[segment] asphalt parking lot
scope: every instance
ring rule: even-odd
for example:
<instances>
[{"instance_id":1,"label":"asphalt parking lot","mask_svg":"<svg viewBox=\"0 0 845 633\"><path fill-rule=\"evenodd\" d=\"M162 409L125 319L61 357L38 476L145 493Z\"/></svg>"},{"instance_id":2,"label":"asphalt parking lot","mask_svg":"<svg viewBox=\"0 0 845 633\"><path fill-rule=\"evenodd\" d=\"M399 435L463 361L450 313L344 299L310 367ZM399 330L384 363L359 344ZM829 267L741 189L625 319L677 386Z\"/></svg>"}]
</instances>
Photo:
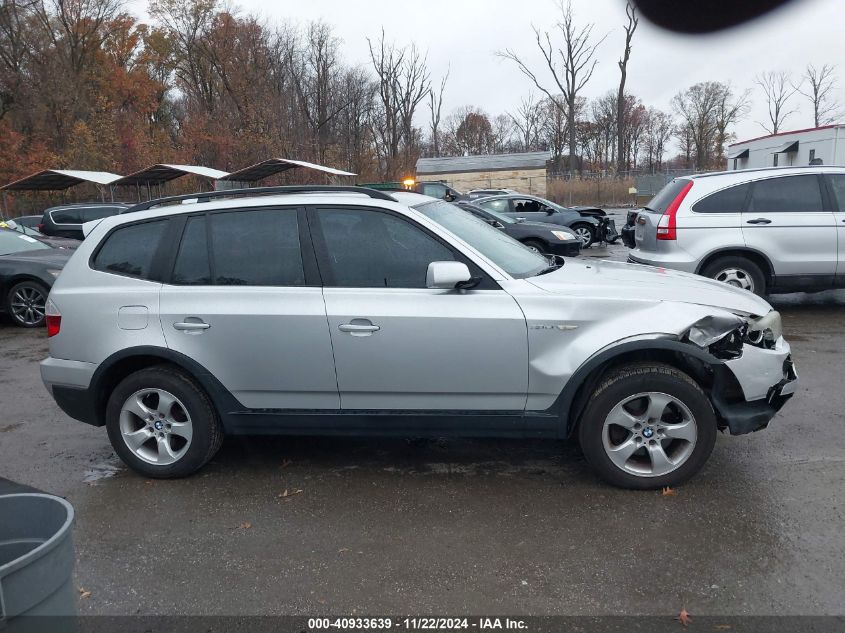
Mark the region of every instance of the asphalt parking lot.
<instances>
[{"instance_id":1,"label":"asphalt parking lot","mask_svg":"<svg viewBox=\"0 0 845 633\"><path fill-rule=\"evenodd\" d=\"M767 430L740 438L720 437L708 466L673 496L617 490L600 483L590 473L575 443L538 441L411 441L286 438L230 439L203 472L182 481L150 481L125 470L113 454L104 431L72 421L55 406L40 382L38 361L47 354L46 333L13 328L7 320L0 323L0 476L68 498L76 509L77 586L91 593L79 601L82 614L289 614L490 613L520 615L677 614L682 607L697 615L845 614L845 431L845 292L776 297L802 381L798 392ZM609 254L618 259L625 253L617 246Z\"/></svg>"}]
</instances>

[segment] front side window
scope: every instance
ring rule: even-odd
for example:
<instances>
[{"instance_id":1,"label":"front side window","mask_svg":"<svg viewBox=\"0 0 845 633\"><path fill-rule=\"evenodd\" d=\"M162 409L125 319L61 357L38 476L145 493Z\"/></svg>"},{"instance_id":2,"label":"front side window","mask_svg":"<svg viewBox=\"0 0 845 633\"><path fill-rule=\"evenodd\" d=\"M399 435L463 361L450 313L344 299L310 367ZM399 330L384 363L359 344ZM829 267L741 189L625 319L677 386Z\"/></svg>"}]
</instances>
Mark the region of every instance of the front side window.
<instances>
[{"instance_id":1,"label":"front side window","mask_svg":"<svg viewBox=\"0 0 845 633\"><path fill-rule=\"evenodd\" d=\"M205 215L188 218L179 248L171 280L175 285L210 285L212 279L208 247L206 221Z\"/></svg>"},{"instance_id":2,"label":"front side window","mask_svg":"<svg viewBox=\"0 0 845 633\"><path fill-rule=\"evenodd\" d=\"M108 236L96 255L94 261L94 268L106 272L142 278L149 279L156 252L168 222L166 219L121 227L115 230Z\"/></svg>"},{"instance_id":3,"label":"front side window","mask_svg":"<svg viewBox=\"0 0 845 633\"><path fill-rule=\"evenodd\" d=\"M336 287L396 288L425 288L427 271L430 263L437 261L451 261L455 259L450 249L409 221L384 212L361 209L320 209L317 213L318 222L324 239L327 253L328 275ZM443 202L450 207L452 215L466 215L457 212L453 205Z\"/></svg>"},{"instance_id":4,"label":"front side window","mask_svg":"<svg viewBox=\"0 0 845 633\"><path fill-rule=\"evenodd\" d=\"M803 212L818 212L823 211L823 207L819 182L817 175L803 175L799 176L787 176L758 181L754 184L748 213Z\"/></svg>"},{"instance_id":5,"label":"front side window","mask_svg":"<svg viewBox=\"0 0 845 633\"><path fill-rule=\"evenodd\" d=\"M509 203L508 199L495 199L478 203L483 207L489 210L497 212L509 212L510 210Z\"/></svg>"},{"instance_id":6,"label":"front side window","mask_svg":"<svg viewBox=\"0 0 845 633\"><path fill-rule=\"evenodd\" d=\"M694 204L692 211L698 213L740 213L743 208L750 185L747 183L730 187L707 196Z\"/></svg>"}]
</instances>

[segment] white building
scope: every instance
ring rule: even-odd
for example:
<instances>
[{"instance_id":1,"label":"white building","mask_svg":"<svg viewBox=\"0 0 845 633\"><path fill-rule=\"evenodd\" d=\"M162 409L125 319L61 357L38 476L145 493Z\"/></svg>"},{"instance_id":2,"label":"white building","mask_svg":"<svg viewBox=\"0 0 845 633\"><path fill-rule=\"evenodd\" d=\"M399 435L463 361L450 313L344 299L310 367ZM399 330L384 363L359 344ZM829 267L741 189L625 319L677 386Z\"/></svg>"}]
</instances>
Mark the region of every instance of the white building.
<instances>
[{"instance_id":1,"label":"white building","mask_svg":"<svg viewBox=\"0 0 845 633\"><path fill-rule=\"evenodd\" d=\"M836 124L769 135L731 144L728 149L727 162L727 170L768 167L775 166L799 166L812 164L833 165L845 165L845 124Z\"/></svg>"}]
</instances>

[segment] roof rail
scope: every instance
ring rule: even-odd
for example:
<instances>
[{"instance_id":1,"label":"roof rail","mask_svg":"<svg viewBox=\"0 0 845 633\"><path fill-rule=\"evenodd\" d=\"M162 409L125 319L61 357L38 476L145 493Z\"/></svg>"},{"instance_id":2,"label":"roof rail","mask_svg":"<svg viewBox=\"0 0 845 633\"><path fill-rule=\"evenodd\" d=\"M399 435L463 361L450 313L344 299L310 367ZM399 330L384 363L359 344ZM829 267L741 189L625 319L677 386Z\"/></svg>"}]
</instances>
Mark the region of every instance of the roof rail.
<instances>
[{"instance_id":1,"label":"roof rail","mask_svg":"<svg viewBox=\"0 0 845 633\"><path fill-rule=\"evenodd\" d=\"M364 187L345 186L298 185L294 186L260 187L254 188L212 191L164 197L137 204L130 207L123 213L128 213L145 210L173 203L177 203L188 200L195 200L199 203L217 199L264 196L269 195L308 193L355 193L362 194L374 199L397 202L392 196L384 192Z\"/></svg>"}]
</instances>

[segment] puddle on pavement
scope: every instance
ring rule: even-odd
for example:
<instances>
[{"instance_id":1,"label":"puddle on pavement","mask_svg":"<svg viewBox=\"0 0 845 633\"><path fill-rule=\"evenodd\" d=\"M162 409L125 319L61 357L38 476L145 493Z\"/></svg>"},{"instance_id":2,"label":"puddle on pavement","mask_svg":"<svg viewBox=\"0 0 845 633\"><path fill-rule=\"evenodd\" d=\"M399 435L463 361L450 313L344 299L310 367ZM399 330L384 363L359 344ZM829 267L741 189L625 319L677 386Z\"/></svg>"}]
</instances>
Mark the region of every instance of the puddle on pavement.
<instances>
[{"instance_id":1,"label":"puddle on pavement","mask_svg":"<svg viewBox=\"0 0 845 633\"><path fill-rule=\"evenodd\" d=\"M90 485L95 485L102 480L110 478L122 471L124 469L116 459L115 461L97 463L90 468L84 471L83 482Z\"/></svg>"}]
</instances>

